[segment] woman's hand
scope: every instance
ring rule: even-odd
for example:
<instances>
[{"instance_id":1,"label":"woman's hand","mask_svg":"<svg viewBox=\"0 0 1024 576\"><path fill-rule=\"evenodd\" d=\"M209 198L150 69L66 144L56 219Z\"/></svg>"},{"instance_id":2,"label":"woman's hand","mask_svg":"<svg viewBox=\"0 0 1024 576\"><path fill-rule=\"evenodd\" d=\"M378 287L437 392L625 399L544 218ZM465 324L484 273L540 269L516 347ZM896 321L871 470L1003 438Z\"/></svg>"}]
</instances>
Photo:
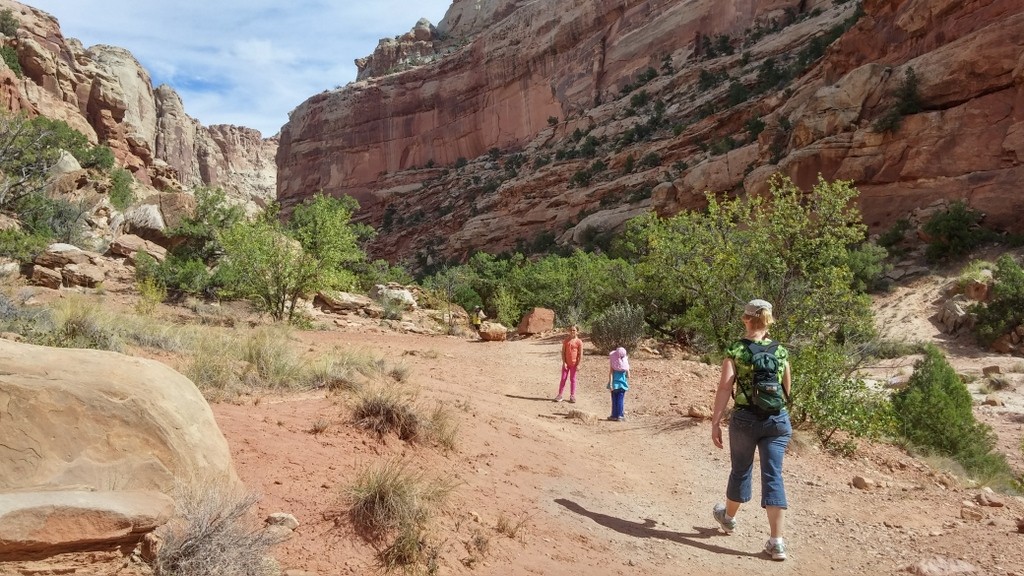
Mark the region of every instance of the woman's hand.
<instances>
[{"instance_id":1,"label":"woman's hand","mask_svg":"<svg viewBox=\"0 0 1024 576\"><path fill-rule=\"evenodd\" d=\"M722 449L723 447L722 432L720 422L713 421L711 427L711 434L712 440L714 444L717 448Z\"/></svg>"}]
</instances>

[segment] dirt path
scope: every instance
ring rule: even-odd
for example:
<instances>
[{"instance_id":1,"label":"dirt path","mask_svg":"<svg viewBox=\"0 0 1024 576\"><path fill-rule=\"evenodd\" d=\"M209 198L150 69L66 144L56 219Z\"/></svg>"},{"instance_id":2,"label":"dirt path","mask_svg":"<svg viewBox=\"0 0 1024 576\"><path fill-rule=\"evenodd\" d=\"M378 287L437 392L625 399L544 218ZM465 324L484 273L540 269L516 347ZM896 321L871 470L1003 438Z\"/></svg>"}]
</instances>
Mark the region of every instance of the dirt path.
<instances>
[{"instance_id":1,"label":"dirt path","mask_svg":"<svg viewBox=\"0 0 1024 576\"><path fill-rule=\"evenodd\" d=\"M741 511L739 530L728 536L718 532L709 510L722 496L728 471L727 453L712 447L708 422L684 416L690 404L710 405L718 369L700 363L634 355L633 388L626 397L627 423L605 421L610 405L606 391L607 359L588 353L581 368L578 404L553 403L559 368L559 336L499 343L471 342L461 338L387 334L316 332L300 335L314 352L339 347L370 349L407 365L424 407L439 401L455 409L461 425L457 450L447 455L432 447L411 447L393 437L384 443L349 424L343 396L319 393L242 405L214 405L218 421L231 446L240 477L263 496L261 512L292 512L302 524L293 538L276 551L283 568L326 574L369 574L374 568L373 548L349 532L347 522L334 520L343 510L339 493L363 466L398 456L431 474L458 482L447 507L438 514L430 528L430 542L437 552L440 574L548 575L589 574L892 574L933 555L960 558L988 574L1024 574L1024 535L1016 534L1014 518L1024 515L1024 503L1012 497L998 496L1004 507L978 507L969 504L980 491L945 485L925 466L892 447L870 447L849 460L819 453L811 439L798 435L787 461L790 561L774 563L761 554L768 528L763 512L754 505ZM497 532L500 517L523 523L514 539ZM860 490L850 486L855 475L876 481L875 489ZM309 433L318 418L333 422L322 435ZM567 417L571 408L594 416L590 421Z\"/></svg>"}]
</instances>

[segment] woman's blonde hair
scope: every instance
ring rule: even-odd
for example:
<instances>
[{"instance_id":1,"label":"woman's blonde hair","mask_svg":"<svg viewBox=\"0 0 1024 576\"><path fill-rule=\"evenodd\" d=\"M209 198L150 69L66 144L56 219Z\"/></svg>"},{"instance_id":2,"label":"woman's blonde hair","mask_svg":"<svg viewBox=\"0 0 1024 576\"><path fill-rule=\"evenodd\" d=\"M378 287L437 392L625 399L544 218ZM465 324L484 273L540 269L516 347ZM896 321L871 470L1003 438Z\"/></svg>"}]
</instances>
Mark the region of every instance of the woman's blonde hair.
<instances>
[{"instance_id":1,"label":"woman's blonde hair","mask_svg":"<svg viewBox=\"0 0 1024 576\"><path fill-rule=\"evenodd\" d=\"M758 310L753 314L744 313L743 316L750 319L751 327L758 330L766 329L774 323L774 318L771 310L762 308Z\"/></svg>"}]
</instances>

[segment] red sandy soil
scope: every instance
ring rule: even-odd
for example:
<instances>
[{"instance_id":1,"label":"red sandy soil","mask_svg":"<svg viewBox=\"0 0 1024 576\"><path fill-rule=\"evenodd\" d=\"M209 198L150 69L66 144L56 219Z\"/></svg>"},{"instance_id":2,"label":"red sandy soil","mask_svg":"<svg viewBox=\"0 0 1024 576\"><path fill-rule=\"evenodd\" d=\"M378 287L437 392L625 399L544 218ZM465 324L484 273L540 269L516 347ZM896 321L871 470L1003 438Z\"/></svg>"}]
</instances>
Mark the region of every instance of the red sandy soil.
<instances>
[{"instance_id":1,"label":"red sandy soil","mask_svg":"<svg viewBox=\"0 0 1024 576\"><path fill-rule=\"evenodd\" d=\"M606 358L588 349L580 370L577 404L551 402L557 390L561 333L493 344L464 338L358 330L299 333L312 354L337 348L365 350L409 367L409 382L420 389L418 404L426 410L440 402L452 410L460 425L456 450L448 453L428 445L411 445L392 436L381 440L351 423L349 395L322 391L213 406L217 420L230 445L240 477L260 495L259 513L288 512L302 523L291 539L274 549L282 568L321 574L369 574L378 569L374 546L356 535L346 517L343 491L363 468L397 457L430 476L456 482L447 504L435 511L426 538L438 555L438 574L550 575L639 574L651 575L724 574L893 574L929 558L962 559L984 574L1024 574L1024 534L1018 534L1014 520L1024 515L1024 500L997 494L1002 507L976 507L973 502L982 489L943 484L943 474L892 445L864 445L849 459L823 452L809 433L798 432L786 460L789 561L773 562L762 553L768 530L756 483L753 503L743 508L734 534L721 534L711 516L712 505L722 499L729 469L727 453L711 445L709 421L687 417L688 407L711 405L718 374L716 366L644 352L635 353L626 422L604 421L610 410ZM921 286L898 289L879 303L879 324L909 338L939 338L936 327L921 312L941 282L932 279ZM1022 417L1012 408L987 414L1001 429L1007 447L1020 440ZM963 357L963 371L998 362L1009 370L1012 357ZM497 532L500 517L522 524L514 539ZM851 486L855 475L871 479L879 486L865 491ZM312 434L313 423L324 418L332 424L321 434ZM911 360L880 372L908 374ZM964 507L981 512L982 520L964 519ZM594 419L568 417L576 409Z\"/></svg>"}]
</instances>

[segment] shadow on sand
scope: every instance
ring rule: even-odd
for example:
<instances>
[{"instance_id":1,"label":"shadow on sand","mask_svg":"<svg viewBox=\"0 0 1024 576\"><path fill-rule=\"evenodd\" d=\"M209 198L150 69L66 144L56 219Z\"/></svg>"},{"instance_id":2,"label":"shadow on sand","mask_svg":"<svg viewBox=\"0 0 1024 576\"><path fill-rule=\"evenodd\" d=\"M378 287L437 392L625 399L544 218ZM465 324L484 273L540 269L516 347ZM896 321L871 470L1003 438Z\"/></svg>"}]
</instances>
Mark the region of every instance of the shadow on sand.
<instances>
[{"instance_id":1,"label":"shadow on sand","mask_svg":"<svg viewBox=\"0 0 1024 576\"><path fill-rule=\"evenodd\" d=\"M543 401L551 403L553 401L551 397L540 397L522 396L510 394L505 394L506 397L514 399L536 401Z\"/></svg>"},{"instance_id":2,"label":"shadow on sand","mask_svg":"<svg viewBox=\"0 0 1024 576\"><path fill-rule=\"evenodd\" d=\"M706 542L720 533L717 528L702 528L694 527L695 532L689 533L655 529L656 521L646 518L643 523L634 522L587 510L578 504L568 499L560 498L553 501L558 504L577 514L589 518L598 524L629 536L640 538L653 538L671 541L708 551L713 553L739 556L762 557L762 554L741 551Z\"/></svg>"}]
</instances>

